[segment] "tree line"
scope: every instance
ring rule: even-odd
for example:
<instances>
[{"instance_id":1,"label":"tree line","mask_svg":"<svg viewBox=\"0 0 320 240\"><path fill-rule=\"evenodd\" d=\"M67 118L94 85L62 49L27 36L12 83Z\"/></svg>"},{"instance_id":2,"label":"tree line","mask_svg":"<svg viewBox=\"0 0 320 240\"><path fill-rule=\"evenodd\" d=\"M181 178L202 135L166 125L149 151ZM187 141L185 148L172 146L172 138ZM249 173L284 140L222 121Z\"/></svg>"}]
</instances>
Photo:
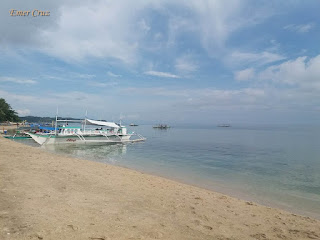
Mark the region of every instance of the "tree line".
<instances>
[{"instance_id":1,"label":"tree line","mask_svg":"<svg viewBox=\"0 0 320 240\"><path fill-rule=\"evenodd\" d=\"M11 122L17 122L21 121L17 114L17 112L13 110L9 104L4 100L6 99L0 98L0 122L10 121Z\"/></svg>"}]
</instances>

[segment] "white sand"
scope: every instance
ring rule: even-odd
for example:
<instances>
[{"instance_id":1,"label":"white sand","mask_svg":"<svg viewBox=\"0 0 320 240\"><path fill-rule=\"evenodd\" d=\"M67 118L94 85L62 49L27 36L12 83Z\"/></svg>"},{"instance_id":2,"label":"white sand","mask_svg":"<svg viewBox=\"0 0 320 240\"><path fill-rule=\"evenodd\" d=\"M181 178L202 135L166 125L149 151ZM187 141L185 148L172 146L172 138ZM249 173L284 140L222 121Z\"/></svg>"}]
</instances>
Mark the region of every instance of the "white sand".
<instances>
[{"instance_id":1,"label":"white sand","mask_svg":"<svg viewBox=\"0 0 320 240\"><path fill-rule=\"evenodd\" d=\"M239 239L320 239L320 221L306 217L299 216L281 210L270 208L233 198L217 193L127 169L95 162L59 156L45 152L40 149L23 145L0 137L0 239L103 239Z\"/></svg>"}]
</instances>

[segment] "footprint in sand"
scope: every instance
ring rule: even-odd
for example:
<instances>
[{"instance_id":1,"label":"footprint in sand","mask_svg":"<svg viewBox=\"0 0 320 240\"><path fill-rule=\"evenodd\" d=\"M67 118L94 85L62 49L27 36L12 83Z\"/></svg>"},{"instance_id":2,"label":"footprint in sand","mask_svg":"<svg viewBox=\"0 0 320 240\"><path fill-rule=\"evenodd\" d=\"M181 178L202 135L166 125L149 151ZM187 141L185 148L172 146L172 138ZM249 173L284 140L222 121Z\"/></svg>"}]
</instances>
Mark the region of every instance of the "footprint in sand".
<instances>
[{"instance_id":1,"label":"footprint in sand","mask_svg":"<svg viewBox=\"0 0 320 240\"><path fill-rule=\"evenodd\" d=\"M267 239L266 235L263 233L259 233L250 235L252 237L256 239L261 240Z\"/></svg>"},{"instance_id":2,"label":"footprint in sand","mask_svg":"<svg viewBox=\"0 0 320 240\"><path fill-rule=\"evenodd\" d=\"M214 229L210 226L204 225L203 227L206 229L210 230Z\"/></svg>"},{"instance_id":3,"label":"footprint in sand","mask_svg":"<svg viewBox=\"0 0 320 240\"><path fill-rule=\"evenodd\" d=\"M206 225L202 225L200 220L196 220L198 219L194 220L193 222L196 226L200 226L208 230L212 230L213 228L210 226Z\"/></svg>"}]
</instances>

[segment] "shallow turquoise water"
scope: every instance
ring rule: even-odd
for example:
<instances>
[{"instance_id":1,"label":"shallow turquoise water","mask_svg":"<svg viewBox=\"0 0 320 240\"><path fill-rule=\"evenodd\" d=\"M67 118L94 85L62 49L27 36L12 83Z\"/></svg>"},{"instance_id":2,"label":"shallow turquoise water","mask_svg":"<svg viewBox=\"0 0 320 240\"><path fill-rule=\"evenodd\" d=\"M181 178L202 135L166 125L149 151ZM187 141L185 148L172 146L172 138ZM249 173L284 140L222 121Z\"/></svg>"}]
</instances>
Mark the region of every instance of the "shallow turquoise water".
<instances>
[{"instance_id":1,"label":"shallow turquoise water","mask_svg":"<svg viewBox=\"0 0 320 240\"><path fill-rule=\"evenodd\" d=\"M152 126L144 126L132 127L128 130L139 132L147 138L147 142L104 146L87 146L51 147L46 150L82 158L126 167L173 179L228 194L237 197L258 202L263 204L283 208L298 213L320 218L320 127L292 126L258 126L254 127L234 126L229 128L207 127L200 128L178 126L165 130L153 129Z\"/></svg>"}]
</instances>

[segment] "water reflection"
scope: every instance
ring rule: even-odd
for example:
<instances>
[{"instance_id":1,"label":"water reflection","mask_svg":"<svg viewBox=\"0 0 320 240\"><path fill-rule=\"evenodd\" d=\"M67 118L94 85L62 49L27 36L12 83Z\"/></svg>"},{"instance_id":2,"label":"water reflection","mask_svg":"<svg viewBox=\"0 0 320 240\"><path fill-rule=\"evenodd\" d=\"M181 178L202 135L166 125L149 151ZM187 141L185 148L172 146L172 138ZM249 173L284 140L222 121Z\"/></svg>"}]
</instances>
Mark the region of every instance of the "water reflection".
<instances>
[{"instance_id":1,"label":"water reflection","mask_svg":"<svg viewBox=\"0 0 320 240\"><path fill-rule=\"evenodd\" d=\"M61 154L67 155L84 159L94 160L95 161L107 163L115 163L124 156L127 152L127 144L119 144L97 145L90 145L83 144L79 145L48 145L41 147L48 151L56 153Z\"/></svg>"}]
</instances>

